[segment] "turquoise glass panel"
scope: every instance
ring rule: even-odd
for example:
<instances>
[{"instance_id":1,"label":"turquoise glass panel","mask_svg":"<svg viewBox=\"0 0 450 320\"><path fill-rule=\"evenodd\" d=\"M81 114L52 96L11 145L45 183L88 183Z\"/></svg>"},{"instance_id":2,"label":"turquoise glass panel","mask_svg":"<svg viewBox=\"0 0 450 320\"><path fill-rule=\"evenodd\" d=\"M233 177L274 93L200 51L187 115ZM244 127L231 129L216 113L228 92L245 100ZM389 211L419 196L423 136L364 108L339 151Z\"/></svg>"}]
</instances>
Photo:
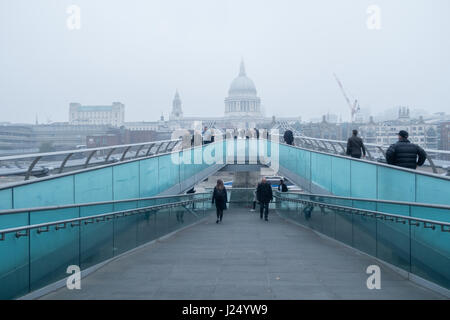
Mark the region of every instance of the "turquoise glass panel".
<instances>
[{"instance_id":1,"label":"turquoise glass panel","mask_svg":"<svg viewBox=\"0 0 450 320\"><path fill-rule=\"evenodd\" d=\"M137 215L136 219L137 227L137 246L153 240L157 238L155 218L156 218L155 211L148 211L144 213Z\"/></svg>"},{"instance_id":2,"label":"turquoise glass panel","mask_svg":"<svg viewBox=\"0 0 450 320\"><path fill-rule=\"evenodd\" d=\"M432 203L437 204L450 205L450 179L435 178L429 176L417 175L416 192L416 202L423 203Z\"/></svg>"},{"instance_id":3,"label":"turquoise glass panel","mask_svg":"<svg viewBox=\"0 0 450 320\"><path fill-rule=\"evenodd\" d=\"M168 230L169 220L170 209L166 208L166 209L155 210L155 230L158 237L159 237L167 233Z\"/></svg>"},{"instance_id":4,"label":"turquoise glass panel","mask_svg":"<svg viewBox=\"0 0 450 320\"><path fill-rule=\"evenodd\" d=\"M70 204L74 203L74 199L73 176L65 176L59 178L47 180L15 187L13 191L14 208L25 208L58 205Z\"/></svg>"},{"instance_id":5,"label":"turquoise glass panel","mask_svg":"<svg viewBox=\"0 0 450 320\"><path fill-rule=\"evenodd\" d=\"M332 179L331 177L332 183L331 191L334 195L341 196L350 196L350 187L351 183L350 178L351 177L350 172L350 160L342 158L336 157L331 157L332 161L331 160L332 170Z\"/></svg>"},{"instance_id":6,"label":"turquoise glass panel","mask_svg":"<svg viewBox=\"0 0 450 320\"><path fill-rule=\"evenodd\" d=\"M373 201L368 201L350 200L351 201L345 200L338 201L344 205L348 205L343 203L344 202L349 202L348 206L350 206L356 208L364 209L374 211L378 210L377 209L378 203Z\"/></svg>"},{"instance_id":7,"label":"turquoise glass panel","mask_svg":"<svg viewBox=\"0 0 450 320\"><path fill-rule=\"evenodd\" d=\"M11 209L13 205L12 200L12 188L8 189L0 190L0 210L2 210ZM1 225L0 227L1 229Z\"/></svg>"},{"instance_id":8,"label":"turquoise glass panel","mask_svg":"<svg viewBox=\"0 0 450 320\"><path fill-rule=\"evenodd\" d=\"M138 198L140 195L139 189L140 187L139 162L131 162L126 164L118 165L113 167L113 194L115 200L127 199Z\"/></svg>"},{"instance_id":9,"label":"turquoise glass panel","mask_svg":"<svg viewBox=\"0 0 450 320\"><path fill-rule=\"evenodd\" d=\"M5 239L0 242L0 299L12 299L27 293L29 289L29 241L28 237L16 237L15 233L8 234L5 234ZM28 213L19 213L21 214L10 215L8 216L0 215L0 229L9 228L28 224Z\"/></svg>"},{"instance_id":10,"label":"turquoise glass panel","mask_svg":"<svg viewBox=\"0 0 450 320\"><path fill-rule=\"evenodd\" d=\"M360 161L349 160L351 161L351 196L356 197L370 199L377 199L377 166Z\"/></svg>"},{"instance_id":11,"label":"turquoise glass panel","mask_svg":"<svg viewBox=\"0 0 450 320\"><path fill-rule=\"evenodd\" d=\"M311 169L312 173L311 175L311 179L314 184L327 191L332 191L331 178L332 174L331 173L331 156L325 155L323 154L313 153L311 159Z\"/></svg>"},{"instance_id":12,"label":"turquoise glass panel","mask_svg":"<svg viewBox=\"0 0 450 320\"><path fill-rule=\"evenodd\" d=\"M353 222L352 220L353 228L352 232L353 234L352 245L356 248L373 256L377 255L376 254L376 242L377 222L375 218L358 214L353 214Z\"/></svg>"},{"instance_id":13,"label":"turquoise glass panel","mask_svg":"<svg viewBox=\"0 0 450 320\"><path fill-rule=\"evenodd\" d=\"M81 173L75 175L75 203L86 203L93 202L106 201L113 200L112 171L112 167L109 167L100 169L89 171Z\"/></svg>"},{"instance_id":14,"label":"turquoise glass panel","mask_svg":"<svg viewBox=\"0 0 450 320\"><path fill-rule=\"evenodd\" d=\"M382 166L378 166L378 179L377 183L378 187L378 199L389 200L415 202L415 175L414 173L398 170Z\"/></svg>"},{"instance_id":15,"label":"turquoise glass panel","mask_svg":"<svg viewBox=\"0 0 450 320\"><path fill-rule=\"evenodd\" d=\"M410 271L410 234L409 236L410 228L408 222L402 223L389 220L384 220L378 219L377 224L377 257L389 263L405 270Z\"/></svg>"},{"instance_id":16,"label":"turquoise glass panel","mask_svg":"<svg viewBox=\"0 0 450 320\"><path fill-rule=\"evenodd\" d=\"M170 171L171 161L170 156L165 155L167 156L162 156L158 157L158 161L159 181L158 183L159 187L159 192L161 192L167 189L172 185L170 179Z\"/></svg>"},{"instance_id":17,"label":"turquoise glass panel","mask_svg":"<svg viewBox=\"0 0 450 320\"><path fill-rule=\"evenodd\" d=\"M63 278L67 275L67 268L71 265L80 265L79 256L79 228L68 225L63 229L56 230L55 227L50 227L48 232L39 234L36 230L32 230L30 236L30 242L31 246L30 253L30 290L33 291Z\"/></svg>"},{"instance_id":18,"label":"turquoise glass panel","mask_svg":"<svg viewBox=\"0 0 450 320\"><path fill-rule=\"evenodd\" d=\"M340 241L345 243L348 245L352 246L353 238L352 214L353 213L350 213L338 210L334 210L335 214L335 238Z\"/></svg>"},{"instance_id":19,"label":"turquoise glass panel","mask_svg":"<svg viewBox=\"0 0 450 320\"><path fill-rule=\"evenodd\" d=\"M158 160L157 156L152 158L146 159L140 161L140 176L139 180L140 186L140 197L148 197L153 196L159 193L159 187L158 180L159 182Z\"/></svg>"},{"instance_id":20,"label":"turquoise glass panel","mask_svg":"<svg viewBox=\"0 0 450 320\"><path fill-rule=\"evenodd\" d=\"M71 227L71 224L62 225L57 228L54 226L44 229L45 232L40 233L35 229L31 231L30 242L31 247L30 254L31 263L30 274L30 282L31 291L56 281L64 277L68 266L73 265L79 266L79 231L78 227ZM78 208L66 208L62 209L33 212L30 213L30 224L39 224L48 222L78 218L79 214Z\"/></svg>"},{"instance_id":21,"label":"turquoise glass panel","mask_svg":"<svg viewBox=\"0 0 450 320\"><path fill-rule=\"evenodd\" d=\"M114 255L116 255L131 249L137 245L137 215L132 214L134 215L118 216L114 219ZM137 207L137 201L126 202L118 203L114 204L114 212L134 209Z\"/></svg>"},{"instance_id":22,"label":"turquoise glass panel","mask_svg":"<svg viewBox=\"0 0 450 320\"><path fill-rule=\"evenodd\" d=\"M108 259L113 256L113 220L105 220L105 221L87 224L83 223L79 226L80 230L80 251L81 269L85 269L91 266ZM106 204L104 205L95 205L80 208L80 217L97 215L105 213L109 213L113 211L113 204Z\"/></svg>"},{"instance_id":23,"label":"turquoise glass panel","mask_svg":"<svg viewBox=\"0 0 450 320\"><path fill-rule=\"evenodd\" d=\"M394 214L408 216L410 216L410 206L408 205L395 204L387 203L378 203L377 206L377 211Z\"/></svg>"},{"instance_id":24,"label":"turquoise glass panel","mask_svg":"<svg viewBox=\"0 0 450 320\"><path fill-rule=\"evenodd\" d=\"M436 283L450 290L450 232L442 232L441 230L421 227L411 226L411 272L423 278Z\"/></svg>"}]
</instances>

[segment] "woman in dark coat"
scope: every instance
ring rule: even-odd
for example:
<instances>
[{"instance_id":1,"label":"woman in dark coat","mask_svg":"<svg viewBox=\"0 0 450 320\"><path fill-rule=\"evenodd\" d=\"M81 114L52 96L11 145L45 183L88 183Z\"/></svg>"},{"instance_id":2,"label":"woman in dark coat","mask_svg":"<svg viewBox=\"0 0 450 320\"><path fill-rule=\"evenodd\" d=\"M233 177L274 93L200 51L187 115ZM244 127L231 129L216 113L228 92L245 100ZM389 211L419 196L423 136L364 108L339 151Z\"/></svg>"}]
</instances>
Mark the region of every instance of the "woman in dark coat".
<instances>
[{"instance_id":1,"label":"woman in dark coat","mask_svg":"<svg viewBox=\"0 0 450 320\"><path fill-rule=\"evenodd\" d=\"M217 216L217 220L216 223L218 223L222 221L223 214L223 210L227 209L226 205L227 199L227 192L223 182L221 179L217 179L217 184L214 189L212 197L212 203L215 203L216 207Z\"/></svg>"}]
</instances>

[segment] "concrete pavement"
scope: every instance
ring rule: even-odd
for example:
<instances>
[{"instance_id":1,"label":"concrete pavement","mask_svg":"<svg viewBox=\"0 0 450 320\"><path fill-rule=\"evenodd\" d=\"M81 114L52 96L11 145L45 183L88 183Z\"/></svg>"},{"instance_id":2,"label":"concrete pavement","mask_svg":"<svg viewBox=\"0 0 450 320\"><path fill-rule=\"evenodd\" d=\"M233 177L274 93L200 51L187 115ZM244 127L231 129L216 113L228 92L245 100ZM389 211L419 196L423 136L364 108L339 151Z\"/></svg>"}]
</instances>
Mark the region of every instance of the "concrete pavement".
<instances>
[{"instance_id":1,"label":"concrete pavement","mask_svg":"<svg viewBox=\"0 0 450 320\"><path fill-rule=\"evenodd\" d=\"M417 285L381 265L381 290L369 290L365 284L369 275L365 273L367 266L377 264L377 261L339 243L319 236L312 231L283 220L272 209L268 222L259 219L259 213L252 213L244 208L232 208L224 212L223 224L216 225L214 213L206 221L181 231L169 238L147 246L111 262L83 279L81 283L82 290L70 290L63 288L45 296L41 299L441 299L445 297Z\"/></svg>"}]
</instances>

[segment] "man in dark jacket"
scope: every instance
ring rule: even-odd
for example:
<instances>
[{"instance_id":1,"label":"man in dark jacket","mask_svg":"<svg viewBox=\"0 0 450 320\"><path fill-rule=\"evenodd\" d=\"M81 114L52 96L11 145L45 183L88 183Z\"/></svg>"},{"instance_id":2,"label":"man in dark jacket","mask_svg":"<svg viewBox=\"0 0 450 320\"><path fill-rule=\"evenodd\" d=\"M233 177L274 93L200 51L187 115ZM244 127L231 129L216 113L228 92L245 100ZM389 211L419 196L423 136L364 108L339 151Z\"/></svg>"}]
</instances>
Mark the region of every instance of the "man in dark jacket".
<instances>
[{"instance_id":1,"label":"man in dark jacket","mask_svg":"<svg viewBox=\"0 0 450 320\"><path fill-rule=\"evenodd\" d=\"M260 219L264 218L263 217L263 213L264 213L265 221L268 221L269 207L269 203L273 198L272 189L271 185L267 182L265 178L263 178L261 182L261 183L258 184L256 194L257 192L257 199L260 204Z\"/></svg>"},{"instance_id":2,"label":"man in dark jacket","mask_svg":"<svg viewBox=\"0 0 450 320\"><path fill-rule=\"evenodd\" d=\"M411 169L415 169L419 166L423 165L427 157L426 152L419 146L410 142L408 139L408 132L401 130L398 134L399 141L391 145L386 152L386 159L388 164L394 165L402 167Z\"/></svg>"},{"instance_id":3,"label":"man in dark jacket","mask_svg":"<svg viewBox=\"0 0 450 320\"><path fill-rule=\"evenodd\" d=\"M288 192L288 188L283 179L282 180L281 178L280 183L278 187L278 191L284 192Z\"/></svg>"},{"instance_id":4,"label":"man in dark jacket","mask_svg":"<svg viewBox=\"0 0 450 320\"><path fill-rule=\"evenodd\" d=\"M287 143L285 144L292 145L294 140L293 133L291 130L286 130L283 137L285 142Z\"/></svg>"},{"instance_id":5,"label":"man in dark jacket","mask_svg":"<svg viewBox=\"0 0 450 320\"><path fill-rule=\"evenodd\" d=\"M354 158L361 158L362 154L365 158L366 152L365 147L363 141L360 137L356 136L358 135L358 131L353 129L352 133L352 137L349 138L347 143L347 147L346 154L349 155Z\"/></svg>"}]
</instances>

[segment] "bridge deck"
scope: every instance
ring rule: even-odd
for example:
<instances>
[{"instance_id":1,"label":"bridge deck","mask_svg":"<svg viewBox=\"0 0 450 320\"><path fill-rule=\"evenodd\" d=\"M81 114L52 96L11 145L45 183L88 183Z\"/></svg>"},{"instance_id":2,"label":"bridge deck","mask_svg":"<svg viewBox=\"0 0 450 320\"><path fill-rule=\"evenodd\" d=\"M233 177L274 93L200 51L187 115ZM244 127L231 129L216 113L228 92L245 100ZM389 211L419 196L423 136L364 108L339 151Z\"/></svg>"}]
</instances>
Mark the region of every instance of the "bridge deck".
<instances>
[{"instance_id":1,"label":"bridge deck","mask_svg":"<svg viewBox=\"0 0 450 320\"><path fill-rule=\"evenodd\" d=\"M443 297L411 282L390 270L381 266L381 290L369 290L366 286L367 275L365 271L367 266L378 263L372 259L336 242L319 236L313 232L283 220L272 211L268 222L261 221L258 213L251 213L245 208L233 208L225 211L223 224L215 225L215 214L208 217L206 221L184 230L171 237L140 249L115 260L81 280L82 290L69 290L64 288L43 297L43 299L442 299Z\"/></svg>"}]
</instances>

